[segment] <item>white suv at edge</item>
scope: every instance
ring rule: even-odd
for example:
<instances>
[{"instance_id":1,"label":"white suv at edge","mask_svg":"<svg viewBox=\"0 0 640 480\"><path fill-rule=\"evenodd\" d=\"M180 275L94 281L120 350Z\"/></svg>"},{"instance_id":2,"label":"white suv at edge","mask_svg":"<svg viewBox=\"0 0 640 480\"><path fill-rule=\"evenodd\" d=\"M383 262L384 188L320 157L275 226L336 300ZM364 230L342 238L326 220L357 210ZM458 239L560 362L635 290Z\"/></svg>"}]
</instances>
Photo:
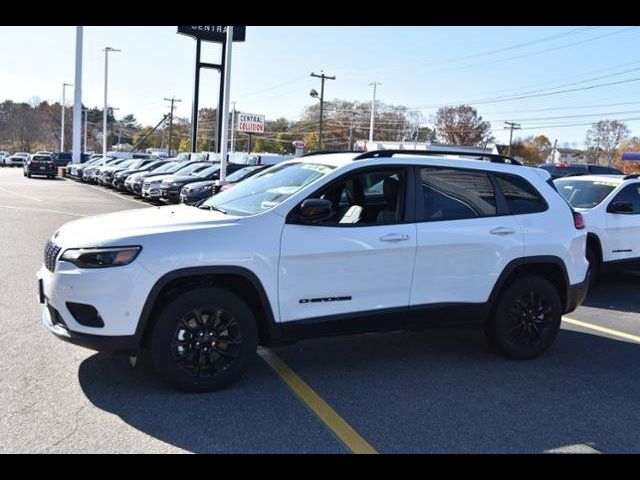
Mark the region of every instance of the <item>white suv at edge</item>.
<instances>
[{"instance_id":1,"label":"white suv at edge","mask_svg":"<svg viewBox=\"0 0 640 480\"><path fill-rule=\"evenodd\" d=\"M596 278L600 271L631 267L640 267L640 174L630 175L588 175L562 178L554 181L558 190L567 200L574 209L583 215L588 232L587 255L591 269L592 277Z\"/></svg>"},{"instance_id":2,"label":"white suv at edge","mask_svg":"<svg viewBox=\"0 0 640 480\"><path fill-rule=\"evenodd\" d=\"M59 338L98 350L130 354L149 349L157 372L175 387L187 391L209 391L225 387L240 377L254 358L258 344L268 345L320 336L475 323L482 326L491 345L511 359L537 358L551 346L559 331L562 314L574 310L583 300L587 286L586 233L582 219L550 184L548 171L511 164L514 159L486 154L492 162L446 157L443 153L382 151L364 153L314 154L278 164L195 207L180 205L140 209L85 218L63 225L45 245L45 264L38 273L44 324Z\"/></svg>"}]
</instances>

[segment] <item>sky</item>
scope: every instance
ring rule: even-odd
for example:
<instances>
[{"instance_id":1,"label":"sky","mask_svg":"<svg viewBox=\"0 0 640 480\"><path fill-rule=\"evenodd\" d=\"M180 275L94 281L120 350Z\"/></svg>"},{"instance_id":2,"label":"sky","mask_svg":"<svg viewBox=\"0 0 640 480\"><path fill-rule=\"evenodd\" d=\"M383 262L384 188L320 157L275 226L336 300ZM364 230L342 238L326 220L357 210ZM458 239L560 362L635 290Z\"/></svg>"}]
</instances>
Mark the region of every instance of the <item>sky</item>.
<instances>
[{"instance_id":1,"label":"sky","mask_svg":"<svg viewBox=\"0 0 640 480\"><path fill-rule=\"evenodd\" d=\"M271 120L281 116L298 119L305 107L318 101L309 96L310 89L320 90L320 79L310 77L311 72L337 76L325 84L325 99L371 101L373 80L382 83L377 88L377 98L386 104L401 105L421 111L428 126L439 105L471 103L490 124L498 142L508 142L509 132L503 127L506 120L520 122L523 128L514 137L543 134L559 144L582 148L589 124L602 119L624 119L633 134L640 135L640 53L636 53L640 38L640 27L599 26L406 27L364 26L292 27L247 26L246 41L233 44L232 57L231 100L239 111L264 115ZM109 54L109 105L116 108L116 119L132 112L142 124L155 125L170 108L164 99L174 96L182 101L177 103L176 116L190 117L194 86L195 40L176 33L176 26L88 26L84 27L83 104L102 107L104 87L104 46L123 50ZM74 82L75 32L74 26L1 27L0 37L0 100L29 101L36 99L61 102L62 84ZM201 76L200 107L216 107L219 77L216 71L203 70ZM203 61L217 63L221 52L217 44L204 44ZM72 104L73 89L67 87L67 103Z\"/></svg>"}]
</instances>

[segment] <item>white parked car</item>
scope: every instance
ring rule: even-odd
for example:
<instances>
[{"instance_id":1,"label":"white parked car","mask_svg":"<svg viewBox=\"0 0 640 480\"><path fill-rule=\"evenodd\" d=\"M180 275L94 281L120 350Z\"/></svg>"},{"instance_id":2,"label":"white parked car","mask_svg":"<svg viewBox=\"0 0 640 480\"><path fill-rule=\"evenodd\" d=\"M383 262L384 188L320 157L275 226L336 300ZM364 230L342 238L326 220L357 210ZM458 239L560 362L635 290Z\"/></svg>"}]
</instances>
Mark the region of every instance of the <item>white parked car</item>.
<instances>
[{"instance_id":1,"label":"white parked car","mask_svg":"<svg viewBox=\"0 0 640 480\"><path fill-rule=\"evenodd\" d=\"M169 383L185 391L208 391L225 387L239 378L253 360L258 344L268 345L326 335L473 324L483 326L490 344L509 358L535 358L550 348L559 332L561 316L579 306L587 289L586 233L580 214L573 211L550 183L547 171L507 163L509 158L490 154L492 162L445 158L429 152L379 152L312 155L275 165L194 207L183 205L140 209L80 219L63 225L46 244L44 264L38 273L43 324L58 338L95 349L130 354L149 348L156 369Z\"/></svg>"},{"instance_id":2,"label":"white parked car","mask_svg":"<svg viewBox=\"0 0 640 480\"><path fill-rule=\"evenodd\" d=\"M30 155L28 152L17 152L5 159L5 166L18 166L22 167L26 162Z\"/></svg>"},{"instance_id":3,"label":"white parked car","mask_svg":"<svg viewBox=\"0 0 640 480\"><path fill-rule=\"evenodd\" d=\"M583 215L588 233L587 255L594 278L600 271L617 268L640 267L640 175L583 175L585 176L565 177L553 181L558 190L567 200L572 207Z\"/></svg>"}]
</instances>

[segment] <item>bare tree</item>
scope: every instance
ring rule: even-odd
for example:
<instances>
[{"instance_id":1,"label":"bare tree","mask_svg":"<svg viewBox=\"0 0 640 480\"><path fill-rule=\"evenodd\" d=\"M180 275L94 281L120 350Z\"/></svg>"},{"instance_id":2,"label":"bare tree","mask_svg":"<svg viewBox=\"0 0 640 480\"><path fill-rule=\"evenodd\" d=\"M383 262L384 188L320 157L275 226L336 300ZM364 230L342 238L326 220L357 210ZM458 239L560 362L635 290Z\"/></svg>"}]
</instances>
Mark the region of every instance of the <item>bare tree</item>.
<instances>
[{"instance_id":1,"label":"bare tree","mask_svg":"<svg viewBox=\"0 0 640 480\"><path fill-rule=\"evenodd\" d=\"M612 165L615 159L617 150L623 140L627 139L630 132L627 126L622 122L615 120L602 120L592 125L593 126L587 132L585 144L586 144L589 160L599 164L600 151L604 156L608 166Z\"/></svg>"},{"instance_id":2,"label":"bare tree","mask_svg":"<svg viewBox=\"0 0 640 480\"><path fill-rule=\"evenodd\" d=\"M454 107L443 107L438 110L435 116L435 124L438 137L445 142L456 145L478 146L483 145L493 140L490 123L484 120L473 107L466 105L461 105Z\"/></svg>"}]
</instances>

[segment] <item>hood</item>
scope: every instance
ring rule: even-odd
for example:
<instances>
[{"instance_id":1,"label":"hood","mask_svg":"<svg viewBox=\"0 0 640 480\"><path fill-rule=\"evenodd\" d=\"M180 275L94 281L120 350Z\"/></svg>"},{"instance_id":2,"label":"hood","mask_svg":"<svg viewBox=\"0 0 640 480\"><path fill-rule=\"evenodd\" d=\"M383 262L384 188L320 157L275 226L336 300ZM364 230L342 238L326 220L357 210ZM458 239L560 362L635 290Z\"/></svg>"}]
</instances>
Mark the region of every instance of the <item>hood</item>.
<instances>
[{"instance_id":1,"label":"hood","mask_svg":"<svg viewBox=\"0 0 640 480\"><path fill-rule=\"evenodd\" d=\"M183 205L150 207L87 217L64 224L54 235L53 241L65 248L85 248L89 247L129 245L139 242L144 245L144 237L184 230L193 230L233 224L239 217L208 210Z\"/></svg>"},{"instance_id":2,"label":"hood","mask_svg":"<svg viewBox=\"0 0 640 480\"><path fill-rule=\"evenodd\" d=\"M145 183L146 182L160 182L167 178L169 178L173 176L172 174L160 174L162 175L150 176L150 178L144 178Z\"/></svg>"}]
</instances>

